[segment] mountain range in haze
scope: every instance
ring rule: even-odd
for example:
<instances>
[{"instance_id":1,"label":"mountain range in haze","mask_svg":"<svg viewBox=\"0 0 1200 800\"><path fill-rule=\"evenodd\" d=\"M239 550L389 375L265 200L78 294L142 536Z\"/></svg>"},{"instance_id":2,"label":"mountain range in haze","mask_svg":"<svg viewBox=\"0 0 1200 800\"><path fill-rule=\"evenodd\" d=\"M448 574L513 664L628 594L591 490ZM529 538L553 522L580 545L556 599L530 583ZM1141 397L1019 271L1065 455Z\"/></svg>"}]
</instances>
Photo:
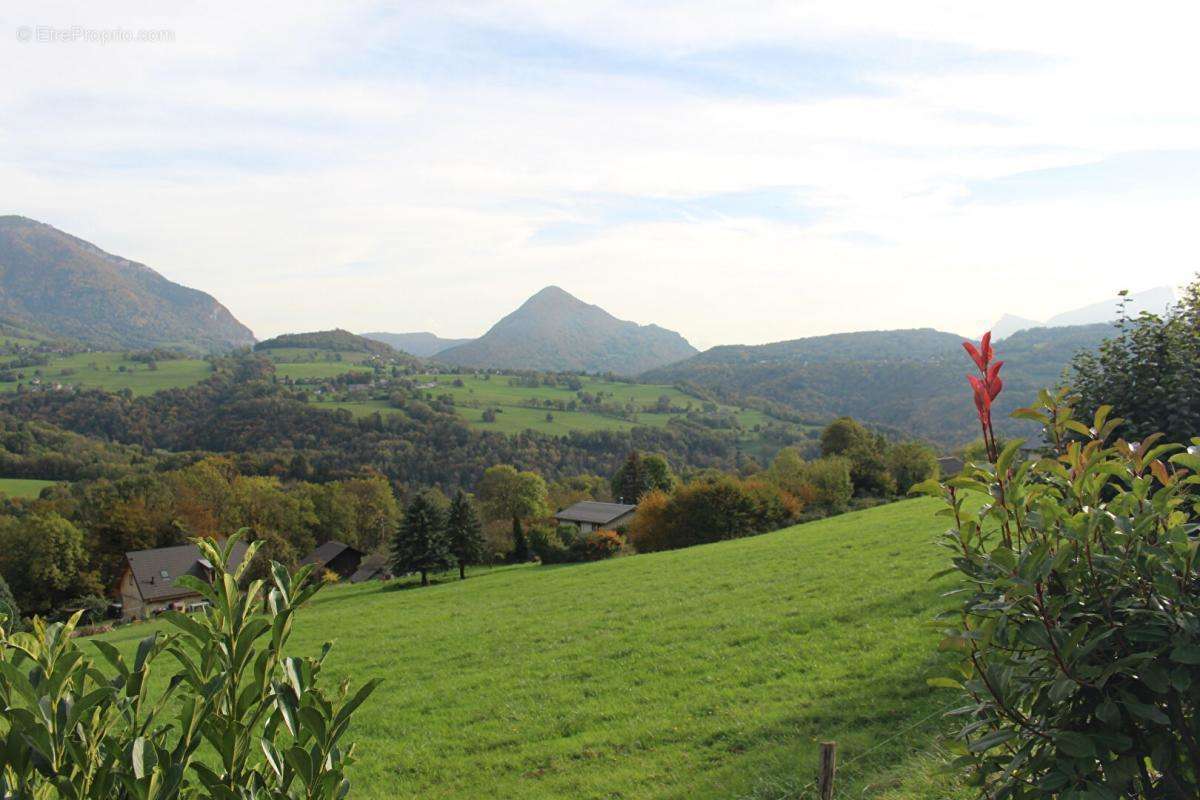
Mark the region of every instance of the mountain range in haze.
<instances>
[{"instance_id":1,"label":"mountain range in haze","mask_svg":"<svg viewBox=\"0 0 1200 800\"><path fill-rule=\"evenodd\" d=\"M199 352L220 351L253 344L254 334L211 295L172 282L149 267L106 252L89 243L46 224L18 216L4 216L0 218L0 315L9 330L16 329L44 337L76 340L97 348L179 348Z\"/></svg>"},{"instance_id":2,"label":"mountain range in haze","mask_svg":"<svg viewBox=\"0 0 1200 800\"><path fill-rule=\"evenodd\" d=\"M1119 317L1122 298L1114 297L1114 299L1088 305L1059 314L1043 322L1006 313L992 327L993 339L1000 340L1020 331L1040 327L1055 327L1113 322ZM1169 287L1157 287L1125 297L1125 313L1134 318L1144 311L1160 315L1175 302L1175 291Z\"/></svg>"},{"instance_id":3,"label":"mountain range in haze","mask_svg":"<svg viewBox=\"0 0 1200 800\"><path fill-rule=\"evenodd\" d=\"M360 334L363 337L384 343L415 356L426 358L434 356L439 353L452 347L474 341L468 338L457 339L443 338L429 332L392 333L386 332L368 332Z\"/></svg>"}]
</instances>

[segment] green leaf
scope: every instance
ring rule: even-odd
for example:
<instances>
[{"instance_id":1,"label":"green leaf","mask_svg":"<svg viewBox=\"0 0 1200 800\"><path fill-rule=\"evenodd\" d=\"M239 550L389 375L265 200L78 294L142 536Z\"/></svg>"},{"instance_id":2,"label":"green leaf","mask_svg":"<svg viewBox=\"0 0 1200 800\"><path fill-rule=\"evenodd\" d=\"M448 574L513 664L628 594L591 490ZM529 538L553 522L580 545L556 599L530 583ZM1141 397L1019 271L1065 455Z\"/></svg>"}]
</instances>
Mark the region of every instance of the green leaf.
<instances>
[{"instance_id":1,"label":"green leaf","mask_svg":"<svg viewBox=\"0 0 1200 800\"><path fill-rule=\"evenodd\" d=\"M1007 742L1016 737L1017 733L1012 730L999 730L991 733L978 739L972 740L969 744L968 748L971 753L982 753Z\"/></svg>"},{"instance_id":2,"label":"green leaf","mask_svg":"<svg viewBox=\"0 0 1200 800\"><path fill-rule=\"evenodd\" d=\"M963 686L960 682L946 677L935 677L926 680L927 685L934 688L945 688L962 690Z\"/></svg>"},{"instance_id":3,"label":"green leaf","mask_svg":"<svg viewBox=\"0 0 1200 800\"><path fill-rule=\"evenodd\" d=\"M1170 656L1171 660L1177 663L1192 665L1200 665L1200 646L1195 644L1181 643L1173 648Z\"/></svg>"},{"instance_id":4,"label":"green leaf","mask_svg":"<svg viewBox=\"0 0 1200 800\"><path fill-rule=\"evenodd\" d=\"M1053 735L1055 743L1060 750L1070 756L1078 758L1094 758L1096 754L1095 746L1091 739L1084 734L1072 731L1062 731Z\"/></svg>"}]
</instances>

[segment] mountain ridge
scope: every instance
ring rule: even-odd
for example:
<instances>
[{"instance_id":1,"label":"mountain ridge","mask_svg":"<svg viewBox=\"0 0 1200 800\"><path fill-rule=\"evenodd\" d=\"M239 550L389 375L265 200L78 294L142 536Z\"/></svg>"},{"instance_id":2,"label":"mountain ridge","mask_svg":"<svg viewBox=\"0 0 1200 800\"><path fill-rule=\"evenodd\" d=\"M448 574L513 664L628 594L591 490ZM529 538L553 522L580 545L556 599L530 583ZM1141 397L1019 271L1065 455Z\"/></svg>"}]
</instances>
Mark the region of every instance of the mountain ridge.
<instances>
[{"instance_id":1,"label":"mountain ridge","mask_svg":"<svg viewBox=\"0 0 1200 800\"><path fill-rule=\"evenodd\" d=\"M199 352L220 351L254 344L253 332L234 317L224 305L205 292L174 283L146 265L107 252L93 244L39 221L11 214L0 218L0 314L10 323L22 324L52 337L77 340L97 348L124 348L181 347Z\"/></svg>"}]
</instances>

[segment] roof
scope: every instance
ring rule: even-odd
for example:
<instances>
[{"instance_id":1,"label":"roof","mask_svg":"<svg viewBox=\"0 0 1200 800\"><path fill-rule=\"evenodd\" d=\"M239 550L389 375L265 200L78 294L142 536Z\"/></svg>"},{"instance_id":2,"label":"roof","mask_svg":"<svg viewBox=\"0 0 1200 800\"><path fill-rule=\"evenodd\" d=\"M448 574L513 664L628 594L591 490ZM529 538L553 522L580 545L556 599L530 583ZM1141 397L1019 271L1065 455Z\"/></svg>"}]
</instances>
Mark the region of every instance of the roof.
<instances>
[{"instance_id":1,"label":"roof","mask_svg":"<svg viewBox=\"0 0 1200 800\"><path fill-rule=\"evenodd\" d=\"M182 575L190 575L203 578L211 566L202 556L198 547L192 543L173 547L127 552L126 557L139 592L144 601L158 601L196 595L193 590L175 585L175 580ZM234 544L231 556L231 567L240 564L247 550L247 544L240 540Z\"/></svg>"},{"instance_id":2,"label":"roof","mask_svg":"<svg viewBox=\"0 0 1200 800\"><path fill-rule=\"evenodd\" d=\"M351 583L356 583L371 580L383 573L389 572L390 567L388 557L382 554L374 554L366 557L362 560L358 569L351 575L349 579Z\"/></svg>"},{"instance_id":3,"label":"roof","mask_svg":"<svg viewBox=\"0 0 1200 800\"><path fill-rule=\"evenodd\" d=\"M322 566L327 564L347 550L353 550L351 546L336 540L331 540L319 546L300 562L300 566L311 564Z\"/></svg>"},{"instance_id":4,"label":"roof","mask_svg":"<svg viewBox=\"0 0 1200 800\"><path fill-rule=\"evenodd\" d=\"M581 501L555 514L555 519L573 522L583 522L603 525L614 521L636 510L636 505L588 501Z\"/></svg>"}]
</instances>

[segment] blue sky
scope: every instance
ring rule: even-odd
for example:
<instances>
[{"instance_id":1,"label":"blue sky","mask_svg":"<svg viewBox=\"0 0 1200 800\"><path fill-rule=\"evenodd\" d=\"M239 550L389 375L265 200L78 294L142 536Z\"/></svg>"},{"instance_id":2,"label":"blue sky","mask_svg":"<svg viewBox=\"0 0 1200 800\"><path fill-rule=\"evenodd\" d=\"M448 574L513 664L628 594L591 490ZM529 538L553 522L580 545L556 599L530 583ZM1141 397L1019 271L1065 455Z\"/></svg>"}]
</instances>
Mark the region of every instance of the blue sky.
<instances>
[{"instance_id":1,"label":"blue sky","mask_svg":"<svg viewBox=\"0 0 1200 800\"><path fill-rule=\"evenodd\" d=\"M542 286L554 283L625 318L674 328L698 345L779 340L842 330L927 326L975 334L1005 311L1039 319L1129 289L1181 284L1195 271L1199 119L1192 85L1200 60L1189 38L1194 14L1179 4L1148 4L1130 12L1081 3L762 2L734 11L725 2L530 2L206 4L160 2L54 3L0 11L0 102L0 182L5 188L0 212L34 216L215 295L261 336L298 329L432 330L447 336L474 336ZM170 42L18 42L20 28L169 30Z\"/></svg>"}]
</instances>

